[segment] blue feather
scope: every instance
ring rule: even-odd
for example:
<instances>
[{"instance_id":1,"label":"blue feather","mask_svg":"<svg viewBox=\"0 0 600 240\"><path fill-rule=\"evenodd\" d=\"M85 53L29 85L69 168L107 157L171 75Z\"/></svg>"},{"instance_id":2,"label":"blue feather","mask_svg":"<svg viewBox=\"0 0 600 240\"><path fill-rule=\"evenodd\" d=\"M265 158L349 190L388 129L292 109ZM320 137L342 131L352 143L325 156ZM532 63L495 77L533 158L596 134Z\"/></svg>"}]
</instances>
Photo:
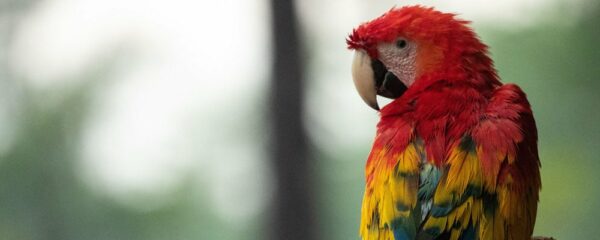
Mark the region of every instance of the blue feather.
<instances>
[{"instance_id":1,"label":"blue feather","mask_svg":"<svg viewBox=\"0 0 600 240\"><path fill-rule=\"evenodd\" d=\"M471 223L468 228L464 230L464 231L461 235L460 240L477 240L477 237L475 228Z\"/></svg>"}]
</instances>

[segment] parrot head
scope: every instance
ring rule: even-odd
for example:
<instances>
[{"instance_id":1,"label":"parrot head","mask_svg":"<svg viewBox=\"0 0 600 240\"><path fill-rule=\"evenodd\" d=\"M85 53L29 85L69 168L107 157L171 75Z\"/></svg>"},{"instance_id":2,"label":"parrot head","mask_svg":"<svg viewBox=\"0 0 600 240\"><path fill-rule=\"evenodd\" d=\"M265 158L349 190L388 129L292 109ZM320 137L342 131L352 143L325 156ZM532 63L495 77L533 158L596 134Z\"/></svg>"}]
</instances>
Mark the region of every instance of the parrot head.
<instances>
[{"instance_id":1,"label":"parrot head","mask_svg":"<svg viewBox=\"0 0 600 240\"><path fill-rule=\"evenodd\" d=\"M400 8L394 8L378 18L365 23L354 29L346 41L349 49L356 50L352 66L352 74L355 85L362 99L372 108L379 110L376 95L394 99L400 97L415 85L424 86L440 79L470 81L474 84L497 84L498 80L491 60L487 55L487 46L482 43L468 25L468 21L457 19L454 14L443 13L428 7L418 6L409 6Z\"/></svg>"}]
</instances>

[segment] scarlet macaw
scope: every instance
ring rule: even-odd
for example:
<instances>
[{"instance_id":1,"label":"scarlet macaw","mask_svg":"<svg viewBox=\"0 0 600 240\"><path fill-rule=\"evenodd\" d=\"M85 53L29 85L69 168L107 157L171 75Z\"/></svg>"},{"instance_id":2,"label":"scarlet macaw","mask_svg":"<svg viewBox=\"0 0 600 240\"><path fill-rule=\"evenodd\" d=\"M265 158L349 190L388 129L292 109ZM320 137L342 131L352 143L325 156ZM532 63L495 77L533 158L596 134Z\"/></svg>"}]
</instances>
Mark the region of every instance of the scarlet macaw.
<instances>
[{"instance_id":1,"label":"scarlet macaw","mask_svg":"<svg viewBox=\"0 0 600 240\"><path fill-rule=\"evenodd\" d=\"M541 185L536 126L526 95L517 85L501 83L485 46L465 21L457 18L453 15L422 6L410 6L392 9L383 15L356 28L347 39L348 48L356 50L352 66L352 75L359 94L368 105L380 112L381 119L378 125L373 147L366 163L366 186L362 206L360 233L363 239L384 239L411 240L415 239L512 240L531 239L535 222L539 192ZM375 96L379 95L395 99L380 110Z\"/></svg>"}]
</instances>

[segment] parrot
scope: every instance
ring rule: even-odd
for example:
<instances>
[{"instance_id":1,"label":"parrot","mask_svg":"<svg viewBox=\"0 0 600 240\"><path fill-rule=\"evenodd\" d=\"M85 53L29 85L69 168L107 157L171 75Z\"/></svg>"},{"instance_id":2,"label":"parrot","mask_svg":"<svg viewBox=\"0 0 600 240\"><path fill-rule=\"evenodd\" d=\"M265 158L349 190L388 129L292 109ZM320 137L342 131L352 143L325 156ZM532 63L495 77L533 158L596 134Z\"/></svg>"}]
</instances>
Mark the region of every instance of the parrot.
<instances>
[{"instance_id":1,"label":"parrot","mask_svg":"<svg viewBox=\"0 0 600 240\"><path fill-rule=\"evenodd\" d=\"M488 49L470 26L470 21L463 20L455 14L442 12L432 7L413 5L393 8L376 18L354 28L346 39L347 48L354 52L351 68L352 78L358 94L366 104L377 111L380 118L371 150L366 161L365 176L365 189L361 206L359 234L363 240L522 240L531 239L536 219L541 184L536 125L530 104L523 90L515 84L503 84L495 68ZM377 96L392 99L385 107L379 108Z\"/></svg>"}]
</instances>

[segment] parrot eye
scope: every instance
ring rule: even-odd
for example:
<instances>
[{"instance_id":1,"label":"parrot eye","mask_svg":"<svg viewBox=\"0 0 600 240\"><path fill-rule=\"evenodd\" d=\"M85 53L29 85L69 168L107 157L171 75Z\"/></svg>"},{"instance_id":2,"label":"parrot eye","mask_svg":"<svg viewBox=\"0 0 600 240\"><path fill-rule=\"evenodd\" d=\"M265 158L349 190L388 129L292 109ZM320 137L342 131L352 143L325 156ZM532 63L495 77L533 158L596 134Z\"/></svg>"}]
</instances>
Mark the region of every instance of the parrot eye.
<instances>
[{"instance_id":1,"label":"parrot eye","mask_svg":"<svg viewBox=\"0 0 600 240\"><path fill-rule=\"evenodd\" d=\"M403 39L399 39L398 41L397 39L396 45L398 48L403 49L407 46L407 41Z\"/></svg>"}]
</instances>

